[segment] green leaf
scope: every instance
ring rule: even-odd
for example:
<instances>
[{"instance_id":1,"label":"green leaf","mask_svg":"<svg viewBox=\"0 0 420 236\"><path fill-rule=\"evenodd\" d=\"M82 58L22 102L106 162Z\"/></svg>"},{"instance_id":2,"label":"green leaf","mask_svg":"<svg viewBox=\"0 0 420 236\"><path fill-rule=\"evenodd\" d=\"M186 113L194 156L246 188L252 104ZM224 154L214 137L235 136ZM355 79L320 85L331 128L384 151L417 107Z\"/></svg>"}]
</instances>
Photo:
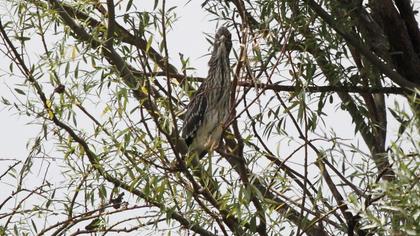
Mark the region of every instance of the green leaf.
<instances>
[{"instance_id":1,"label":"green leaf","mask_svg":"<svg viewBox=\"0 0 420 236\"><path fill-rule=\"evenodd\" d=\"M148 38L146 48L146 52L147 54L149 50L153 41L153 35L152 35Z\"/></svg>"},{"instance_id":2,"label":"green leaf","mask_svg":"<svg viewBox=\"0 0 420 236\"><path fill-rule=\"evenodd\" d=\"M19 233L19 231L17 227L17 224L15 224L13 228L15 235L19 235L18 231Z\"/></svg>"},{"instance_id":3,"label":"green leaf","mask_svg":"<svg viewBox=\"0 0 420 236\"><path fill-rule=\"evenodd\" d=\"M38 232L37 229L35 222L34 223L33 219L31 219L31 222L35 232Z\"/></svg>"},{"instance_id":4,"label":"green leaf","mask_svg":"<svg viewBox=\"0 0 420 236\"><path fill-rule=\"evenodd\" d=\"M25 95L25 92L22 90L17 88L13 89L18 93L22 95Z\"/></svg>"},{"instance_id":5,"label":"green leaf","mask_svg":"<svg viewBox=\"0 0 420 236\"><path fill-rule=\"evenodd\" d=\"M257 228L256 220L256 216L255 215L253 216L252 217L250 221L250 231L255 233Z\"/></svg>"},{"instance_id":6,"label":"green leaf","mask_svg":"<svg viewBox=\"0 0 420 236\"><path fill-rule=\"evenodd\" d=\"M70 63L68 62L66 63L65 72L65 77L68 77L70 67Z\"/></svg>"},{"instance_id":7,"label":"green leaf","mask_svg":"<svg viewBox=\"0 0 420 236\"><path fill-rule=\"evenodd\" d=\"M3 97L2 98L2 103L6 105L11 105L10 101Z\"/></svg>"},{"instance_id":8,"label":"green leaf","mask_svg":"<svg viewBox=\"0 0 420 236\"><path fill-rule=\"evenodd\" d=\"M407 127L409 123L409 121L405 120L406 121L402 121L398 131L398 136L401 136L403 134Z\"/></svg>"},{"instance_id":9,"label":"green leaf","mask_svg":"<svg viewBox=\"0 0 420 236\"><path fill-rule=\"evenodd\" d=\"M393 117L399 122L402 123L405 121L393 110L391 109L388 109Z\"/></svg>"},{"instance_id":10,"label":"green leaf","mask_svg":"<svg viewBox=\"0 0 420 236\"><path fill-rule=\"evenodd\" d=\"M46 205L47 210L48 209L52 202L51 200L47 200Z\"/></svg>"},{"instance_id":11,"label":"green leaf","mask_svg":"<svg viewBox=\"0 0 420 236\"><path fill-rule=\"evenodd\" d=\"M86 230L94 230L99 228L103 226L104 226L104 220L101 218L96 218L85 227Z\"/></svg>"},{"instance_id":12,"label":"green leaf","mask_svg":"<svg viewBox=\"0 0 420 236\"><path fill-rule=\"evenodd\" d=\"M101 199L106 199L107 197L107 192L105 187L102 183L102 185L100 185L99 190L99 195Z\"/></svg>"},{"instance_id":13,"label":"green leaf","mask_svg":"<svg viewBox=\"0 0 420 236\"><path fill-rule=\"evenodd\" d=\"M133 0L129 0L127 4L126 11L130 11L129 10L132 6L132 4Z\"/></svg>"},{"instance_id":14,"label":"green leaf","mask_svg":"<svg viewBox=\"0 0 420 236\"><path fill-rule=\"evenodd\" d=\"M20 36L15 36L16 39L22 42L27 41L31 39L30 37Z\"/></svg>"},{"instance_id":15,"label":"green leaf","mask_svg":"<svg viewBox=\"0 0 420 236\"><path fill-rule=\"evenodd\" d=\"M76 79L80 76L78 76L79 70L79 62L78 62L74 71L74 76Z\"/></svg>"}]
</instances>

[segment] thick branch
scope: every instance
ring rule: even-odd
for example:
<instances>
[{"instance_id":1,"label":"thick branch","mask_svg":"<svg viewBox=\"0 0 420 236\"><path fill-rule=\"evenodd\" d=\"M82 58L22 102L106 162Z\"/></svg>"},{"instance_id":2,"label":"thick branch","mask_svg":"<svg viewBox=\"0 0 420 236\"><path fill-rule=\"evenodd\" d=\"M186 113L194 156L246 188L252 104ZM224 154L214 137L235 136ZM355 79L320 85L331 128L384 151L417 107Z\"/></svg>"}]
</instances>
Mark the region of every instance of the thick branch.
<instances>
[{"instance_id":1,"label":"thick branch","mask_svg":"<svg viewBox=\"0 0 420 236\"><path fill-rule=\"evenodd\" d=\"M398 1L394 1L399 11L401 16L404 21L407 28L408 33L411 39L411 41L415 50L418 55L420 54L420 31L418 25L418 24L415 18L415 14L411 5L411 1L409 0L396 0Z\"/></svg>"},{"instance_id":2,"label":"thick branch","mask_svg":"<svg viewBox=\"0 0 420 236\"><path fill-rule=\"evenodd\" d=\"M247 80L245 79L238 81L237 85L242 87L253 88L260 88L266 90L271 90L277 92L285 91L290 92L299 91L303 89L309 93L332 92L358 93L379 94L390 94L405 95L408 91L407 89L399 87L373 87L351 86L317 86L315 85L303 87L294 85L267 84L264 83L256 84L252 81ZM202 77L185 77L185 75L176 73L167 75L172 78L181 79L187 79L191 81L201 82L206 79ZM139 71L133 71L133 74L140 76L167 76L165 72L157 72L152 74L148 73L144 73Z\"/></svg>"},{"instance_id":3,"label":"thick branch","mask_svg":"<svg viewBox=\"0 0 420 236\"><path fill-rule=\"evenodd\" d=\"M19 67L27 78L29 82L31 82L45 107L52 115L51 119L53 123L67 132L72 138L74 140L82 146L90 162L95 169L97 171L107 180L112 183L144 199L151 204L165 211L166 206L149 198L149 197L140 191L136 189L132 189L129 185L112 176L102 168L102 167L99 163L97 156L90 149L86 141L79 136L74 132L72 128L60 121L54 114L51 109L48 105L47 99L39 84L32 75L32 73L26 66L10 40L9 39L0 21L0 30L3 37L7 43L10 49L17 61ZM191 229L196 232L200 234L207 235L213 235L212 233L193 223L184 218L182 215L176 212L172 212L171 217L179 222L186 227ZM52 0L50 1L54 6L59 7L58 3Z\"/></svg>"},{"instance_id":4,"label":"thick branch","mask_svg":"<svg viewBox=\"0 0 420 236\"><path fill-rule=\"evenodd\" d=\"M306 0L310 8L331 27L340 35L351 45L359 50L362 55L364 56L375 66L384 74L394 82L403 87L410 89L416 88L420 87L419 85L408 80L399 74L398 72L394 71L390 65L386 64L382 61L375 55L366 47L353 35L345 31L334 18L330 15L317 3L313 0Z\"/></svg>"},{"instance_id":5,"label":"thick branch","mask_svg":"<svg viewBox=\"0 0 420 236\"><path fill-rule=\"evenodd\" d=\"M41 87L33 76L31 71L29 70L14 46L8 37L0 20L0 31L3 37L10 49L16 59L16 61L27 79L34 87L44 106L52 115L51 119L55 125L66 131L72 138L74 140L82 146L93 168L97 171L108 181L138 196L147 202L163 210L167 207L163 204L153 200L138 189L134 189L129 185L112 176L106 171L103 168L100 164L97 156L89 147L88 143L78 135L74 131L71 127L60 121L55 115L48 104L47 98ZM191 229L195 232L204 235L215 235L200 226L186 219L178 212L171 211L170 216L185 227ZM49 1L57 7L56 3L54 0Z\"/></svg>"},{"instance_id":6,"label":"thick branch","mask_svg":"<svg viewBox=\"0 0 420 236\"><path fill-rule=\"evenodd\" d=\"M326 92L334 92L357 93L363 93L376 94L374 93L383 94L404 94L407 90L403 88L397 87L378 87L376 88L372 87L350 86L308 86L304 88L297 86L288 85L268 84L257 84L257 85L252 82L244 81L239 81L238 84L239 86L248 87L254 87L261 88L267 90L272 90L277 92L284 91L290 91L288 92L298 91L302 89L309 93Z\"/></svg>"},{"instance_id":7,"label":"thick branch","mask_svg":"<svg viewBox=\"0 0 420 236\"><path fill-rule=\"evenodd\" d=\"M414 40L413 42L411 38L406 26L406 22L403 21L401 14L410 14L407 12L399 12L395 7L394 2L399 2L401 1L383 0L377 0L373 1L370 1L373 12L379 16L383 22L384 33L386 34L391 47L391 57L394 65L398 72L412 82L420 86L420 59L414 48L413 43L419 43ZM411 27L417 27L416 25Z\"/></svg>"},{"instance_id":8,"label":"thick branch","mask_svg":"<svg viewBox=\"0 0 420 236\"><path fill-rule=\"evenodd\" d=\"M131 69L118 54L113 47L112 40L112 29L108 29L109 38L108 38L103 52L108 61L115 66L126 85L132 89L136 97L143 101L143 104L158 124L158 116L157 109L154 104L150 102L150 94L144 94L141 90L137 88L137 79L134 75ZM201 192L212 205L219 209L227 225L235 232L241 232L238 220L221 207L219 202L214 198L221 195L216 188L210 188L208 189L201 190ZM70 26L75 33L83 40L93 42L96 47L99 42L93 40L86 31L77 24L74 21L60 5L55 0L49 0L52 1L55 7L59 12L66 25ZM173 145L175 152L186 154L185 145L182 140L178 139L176 135L171 135L163 130L161 130L167 137L170 144ZM196 191L200 190L201 188L195 181L186 168L181 168L193 185ZM111 27L115 26L115 21L112 20L113 14L110 14L111 19L109 20L109 24ZM112 10L112 1L108 0L108 7ZM215 181L211 179L212 186L216 186ZM205 172L201 167L200 169L201 174Z\"/></svg>"},{"instance_id":9,"label":"thick branch","mask_svg":"<svg viewBox=\"0 0 420 236\"><path fill-rule=\"evenodd\" d=\"M115 36L120 40L125 43L135 46L144 52L163 70L167 69L169 73L177 73L176 67L170 64L166 67L165 65L163 56L158 53L155 49L151 47L147 50L147 41L143 38L139 36L135 36L123 27L116 22L114 22L115 28L113 29ZM60 3L61 7L66 11L68 15L74 18L79 19L85 23L90 25L92 28L101 27L105 28L102 22L97 20L83 12L65 3ZM43 3L34 0L34 4L38 5Z\"/></svg>"}]
</instances>

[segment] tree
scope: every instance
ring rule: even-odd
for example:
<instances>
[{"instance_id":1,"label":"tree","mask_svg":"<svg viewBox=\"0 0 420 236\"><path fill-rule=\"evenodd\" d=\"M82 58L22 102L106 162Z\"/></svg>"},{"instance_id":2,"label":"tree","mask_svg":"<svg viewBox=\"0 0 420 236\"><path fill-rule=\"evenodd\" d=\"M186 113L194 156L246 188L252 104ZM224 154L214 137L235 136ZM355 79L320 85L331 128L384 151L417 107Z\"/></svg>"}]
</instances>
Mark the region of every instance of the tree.
<instances>
[{"instance_id":1,"label":"tree","mask_svg":"<svg viewBox=\"0 0 420 236\"><path fill-rule=\"evenodd\" d=\"M201 9L229 28L237 41L233 46L232 71L234 89L231 96L235 106L219 147L201 160L191 159L179 132L186 105L197 87L205 78L192 76L193 62L185 56L180 57L181 67L172 66L167 41L168 28L178 27L175 7L169 7L167 2L155 0L153 9L148 11L135 1L61 1L57 0L31 1L8 0L5 5L11 13L2 15L0 27L2 53L9 58L10 67L2 74L20 81L14 85L15 99L2 97L3 106L32 117L41 132L31 143L27 159L13 161L0 175L1 185L14 185L14 190L0 197L0 235L19 234L51 235L120 232L177 232L181 234L220 235L419 235L419 205L419 108L420 33L411 2L386 0L356 1L336 0L268 1L203 1ZM39 184L35 180L41 171L48 177L51 163L57 168L56 181L43 177ZM339 126L354 127L354 137L347 137L335 132ZM27 49L37 41L43 45L34 52ZM335 119L342 112L353 123Z\"/></svg>"}]
</instances>

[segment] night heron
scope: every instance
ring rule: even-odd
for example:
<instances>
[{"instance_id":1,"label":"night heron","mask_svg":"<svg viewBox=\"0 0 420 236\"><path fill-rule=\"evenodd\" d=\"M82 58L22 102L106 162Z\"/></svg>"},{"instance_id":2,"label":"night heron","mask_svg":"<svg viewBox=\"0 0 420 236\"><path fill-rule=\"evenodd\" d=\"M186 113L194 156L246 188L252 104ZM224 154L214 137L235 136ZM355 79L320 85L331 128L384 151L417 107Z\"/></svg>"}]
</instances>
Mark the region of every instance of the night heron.
<instances>
[{"instance_id":1,"label":"night heron","mask_svg":"<svg viewBox=\"0 0 420 236\"><path fill-rule=\"evenodd\" d=\"M201 157L207 152L214 150L218 146L223 132L224 124L227 120L231 109L230 96L231 88L229 54L232 46L231 35L227 28L221 26L216 33L211 57L208 64L209 66L208 76L202 83L188 105L182 129L182 137L189 147L189 151L192 151Z\"/></svg>"}]
</instances>

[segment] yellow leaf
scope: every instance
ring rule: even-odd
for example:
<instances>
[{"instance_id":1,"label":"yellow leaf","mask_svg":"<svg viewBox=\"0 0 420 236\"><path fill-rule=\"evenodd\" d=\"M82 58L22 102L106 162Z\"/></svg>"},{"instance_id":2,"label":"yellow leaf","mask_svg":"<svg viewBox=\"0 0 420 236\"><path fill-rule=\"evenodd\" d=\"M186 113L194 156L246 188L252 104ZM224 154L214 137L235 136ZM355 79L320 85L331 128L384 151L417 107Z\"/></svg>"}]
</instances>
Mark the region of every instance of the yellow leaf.
<instances>
[{"instance_id":1,"label":"yellow leaf","mask_svg":"<svg viewBox=\"0 0 420 236\"><path fill-rule=\"evenodd\" d=\"M101 116L102 116L111 111L110 107L109 107L107 104L102 112Z\"/></svg>"},{"instance_id":2,"label":"yellow leaf","mask_svg":"<svg viewBox=\"0 0 420 236\"><path fill-rule=\"evenodd\" d=\"M52 104L51 100L49 99L47 99L46 102L46 107L50 109Z\"/></svg>"},{"instance_id":3,"label":"yellow leaf","mask_svg":"<svg viewBox=\"0 0 420 236\"><path fill-rule=\"evenodd\" d=\"M48 114L50 119L53 119L54 118L54 114L53 113L50 108L49 110L48 108Z\"/></svg>"},{"instance_id":4,"label":"yellow leaf","mask_svg":"<svg viewBox=\"0 0 420 236\"><path fill-rule=\"evenodd\" d=\"M141 89L141 90L144 94L148 94L148 90L147 90L146 86L142 86Z\"/></svg>"},{"instance_id":5,"label":"yellow leaf","mask_svg":"<svg viewBox=\"0 0 420 236\"><path fill-rule=\"evenodd\" d=\"M48 116L51 120L52 118L53 120L54 114L52 111L51 106L52 108L52 104L51 100L47 99L45 103L46 108L48 112Z\"/></svg>"},{"instance_id":6,"label":"yellow leaf","mask_svg":"<svg viewBox=\"0 0 420 236\"><path fill-rule=\"evenodd\" d=\"M147 54L149 50L153 41L153 35L151 35L147 41L146 48L146 52Z\"/></svg>"},{"instance_id":7,"label":"yellow leaf","mask_svg":"<svg viewBox=\"0 0 420 236\"><path fill-rule=\"evenodd\" d=\"M79 154L81 157L84 156L85 152L84 148L82 147L84 146L79 145Z\"/></svg>"},{"instance_id":8,"label":"yellow leaf","mask_svg":"<svg viewBox=\"0 0 420 236\"><path fill-rule=\"evenodd\" d=\"M71 54L71 58L73 61L76 57L78 52L76 47L74 46L73 45Z\"/></svg>"}]
</instances>

